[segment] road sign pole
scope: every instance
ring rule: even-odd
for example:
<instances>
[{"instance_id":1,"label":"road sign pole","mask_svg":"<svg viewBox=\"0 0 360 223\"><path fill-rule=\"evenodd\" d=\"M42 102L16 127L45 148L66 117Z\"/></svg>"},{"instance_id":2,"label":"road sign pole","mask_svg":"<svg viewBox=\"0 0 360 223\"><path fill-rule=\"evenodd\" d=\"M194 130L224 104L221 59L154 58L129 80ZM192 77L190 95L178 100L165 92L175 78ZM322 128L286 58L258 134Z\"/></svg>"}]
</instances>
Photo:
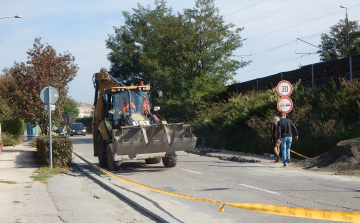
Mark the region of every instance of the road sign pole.
<instances>
[{"instance_id":1,"label":"road sign pole","mask_svg":"<svg viewBox=\"0 0 360 223\"><path fill-rule=\"evenodd\" d=\"M50 87L48 87L48 96L49 100L48 103L49 119L49 154L50 160L49 158L50 162L50 168L53 168L52 163L52 142L51 125L51 102Z\"/></svg>"},{"instance_id":2,"label":"road sign pole","mask_svg":"<svg viewBox=\"0 0 360 223\"><path fill-rule=\"evenodd\" d=\"M58 91L54 88L49 86L43 88L40 93L40 97L41 101L45 104L44 109L49 111L49 144L50 168L52 168L52 147L51 122L51 104L54 103L54 104L58 101L59 95ZM55 110L55 105L53 107ZM47 109L46 107L47 104Z\"/></svg>"}]
</instances>

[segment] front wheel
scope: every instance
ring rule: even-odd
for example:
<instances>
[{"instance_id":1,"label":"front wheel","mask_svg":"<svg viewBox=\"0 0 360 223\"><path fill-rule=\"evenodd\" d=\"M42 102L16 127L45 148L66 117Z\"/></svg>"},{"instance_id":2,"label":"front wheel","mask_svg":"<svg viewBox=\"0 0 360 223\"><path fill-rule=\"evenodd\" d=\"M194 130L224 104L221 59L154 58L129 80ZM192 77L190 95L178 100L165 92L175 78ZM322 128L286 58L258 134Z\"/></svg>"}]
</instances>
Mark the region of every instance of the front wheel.
<instances>
[{"instance_id":1,"label":"front wheel","mask_svg":"<svg viewBox=\"0 0 360 223\"><path fill-rule=\"evenodd\" d=\"M103 141L102 137L100 132L98 132L97 142L98 158L100 167L105 167L107 166L106 153L106 142Z\"/></svg>"},{"instance_id":2,"label":"front wheel","mask_svg":"<svg viewBox=\"0 0 360 223\"><path fill-rule=\"evenodd\" d=\"M166 167L175 167L177 164L177 156L166 156L168 157L164 157L162 158L163 164Z\"/></svg>"},{"instance_id":3,"label":"front wheel","mask_svg":"<svg viewBox=\"0 0 360 223\"><path fill-rule=\"evenodd\" d=\"M112 148L112 144L111 143L107 145L107 161L108 169L111 171L118 171L120 169L122 161L115 161L115 156L114 152Z\"/></svg>"}]
</instances>

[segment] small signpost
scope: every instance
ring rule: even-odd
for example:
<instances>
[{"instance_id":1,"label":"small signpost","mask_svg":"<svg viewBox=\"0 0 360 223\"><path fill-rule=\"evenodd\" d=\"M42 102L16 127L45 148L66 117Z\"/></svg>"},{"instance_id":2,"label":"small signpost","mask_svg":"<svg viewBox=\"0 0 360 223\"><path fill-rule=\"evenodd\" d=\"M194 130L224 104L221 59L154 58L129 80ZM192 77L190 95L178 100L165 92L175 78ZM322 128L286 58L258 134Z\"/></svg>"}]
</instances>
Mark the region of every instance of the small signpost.
<instances>
[{"instance_id":1,"label":"small signpost","mask_svg":"<svg viewBox=\"0 0 360 223\"><path fill-rule=\"evenodd\" d=\"M282 97L278 100L277 106L278 110L286 114L290 112L291 111L293 107L293 103L292 100L287 96L290 96L292 92L292 87L291 83L285 80L281 81L280 81L277 86L277 90L278 94Z\"/></svg>"},{"instance_id":2,"label":"small signpost","mask_svg":"<svg viewBox=\"0 0 360 223\"><path fill-rule=\"evenodd\" d=\"M45 104L44 109L49 111L49 144L50 168L52 168L52 145L51 126L51 111L54 110L55 110L55 105L52 105L58 101L59 95L58 91L55 88L51 87L46 87L44 88L43 88L40 94L40 97L41 101Z\"/></svg>"}]
</instances>

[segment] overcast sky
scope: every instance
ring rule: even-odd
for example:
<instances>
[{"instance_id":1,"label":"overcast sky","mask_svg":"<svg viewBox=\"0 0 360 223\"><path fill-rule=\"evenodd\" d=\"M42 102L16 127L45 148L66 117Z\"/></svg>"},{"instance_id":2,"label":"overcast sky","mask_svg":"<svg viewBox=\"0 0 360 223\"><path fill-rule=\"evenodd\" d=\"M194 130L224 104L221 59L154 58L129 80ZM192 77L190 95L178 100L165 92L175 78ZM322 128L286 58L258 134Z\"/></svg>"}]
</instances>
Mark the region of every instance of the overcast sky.
<instances>
[{"instance_id":1,"label":"overcast sky","mask_svg":"<svg viewBox=\"0 0 360 223\"><path fill-rule=\"evenodd\" d=\"M92 82L92 75L103 67L108 69L110 64L106 57L109 51L105 46L105 41L109 35L114 33L114 26L118 27L124 24L123 11L132 12L132 8L136 8L138 3L144 6L149 5L153 7L153 1L146 0L128 1L104 0L100 1L90 0L54 0L50 1L40 0L14 0L1 2L0 17L22 15L20 19L10 18L0 19L0 69L13 66L14 62L26 62L26 51L31 48L35 38L42 37L42 43L49 43L59 54L68 51L75 57L75 61L80 68L76 77L69 85L69 96L78 102L93 103L94 93ZM263 77L278 73L297 69L299 64L304 65L320 62L318 54L303 54L306 53L315 53L318 49L312 45L296 40L298 38L315 45L319 45L321 33L328 32L330 27L345 17L345 9L340 8L340 5L347 6L349 21L360 20L359 0L255 0L251 1L241 0L223 0L214 2L227 23L233 23L238 27L245 27L240 36L245 40L243 46L234 52L234 59L252 61L251 65L238 70L234 79L241 82ZM167 6L172 8L174 12L181 12L186 8L193 8L195 1L191 0L167 0Z\"/></svg>"}]
</instances>

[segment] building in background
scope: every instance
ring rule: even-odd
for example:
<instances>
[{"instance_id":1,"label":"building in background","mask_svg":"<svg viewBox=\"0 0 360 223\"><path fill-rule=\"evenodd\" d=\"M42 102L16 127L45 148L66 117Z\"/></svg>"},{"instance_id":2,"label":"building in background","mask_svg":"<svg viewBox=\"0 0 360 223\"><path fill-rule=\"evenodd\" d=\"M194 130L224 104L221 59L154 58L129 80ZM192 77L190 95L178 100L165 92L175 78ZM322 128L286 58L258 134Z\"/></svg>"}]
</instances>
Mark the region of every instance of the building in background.
<instances>
[{"instance_id":1,"label":"building in background","mask_svg":"<svg viewBox=\"0 0 360 223\"><path fill-rule=\"evenodd\" d=\"M93 106L92 104L80 103L79 103L78 107L77 107L79 111L79 114L77 118L81 118L85 117L92 116L93 112Z\"/></svg>"},{"instance_id":2,"label":"building in background","mask_svg":"<svg viewBox=\"0 0 360 223\"><path fill-rule=\"evenodd\" d=\"M24 132L22 136L23 141L34 140L35 140L38 135L39 135L40 131L40 127L37 125L31 125L30 123L26 123L25 125Z\"/></svg>"}]
</instances>

